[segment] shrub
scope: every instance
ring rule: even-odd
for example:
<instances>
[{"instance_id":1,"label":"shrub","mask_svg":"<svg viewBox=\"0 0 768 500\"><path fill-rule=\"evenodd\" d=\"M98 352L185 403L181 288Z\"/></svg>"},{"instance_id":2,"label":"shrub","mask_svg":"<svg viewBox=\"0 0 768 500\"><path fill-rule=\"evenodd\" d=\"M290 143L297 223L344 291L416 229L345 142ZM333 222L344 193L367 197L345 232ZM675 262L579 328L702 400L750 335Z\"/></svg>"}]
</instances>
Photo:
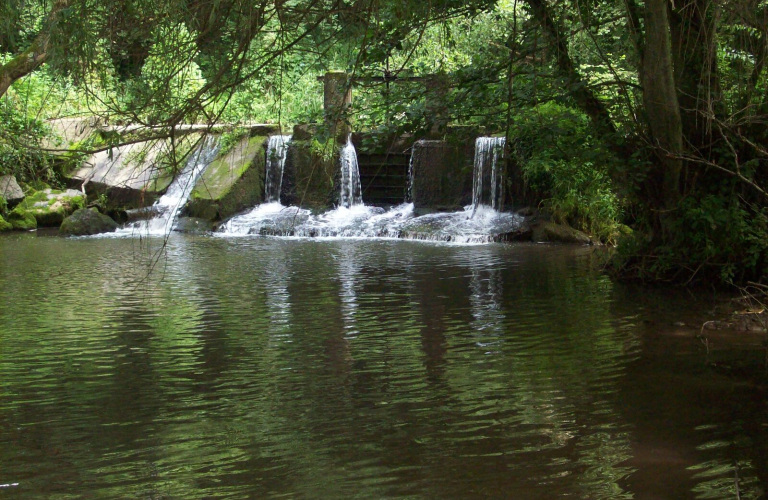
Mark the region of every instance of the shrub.
<instances>
[{"instance_id":1,"label":"shrub","mask_svg":"<svg viewBox=\"0 0 768 500\"><path fill-rule=\"evenodd\" d=\"M622 206L614 190L609 173L617 161L600 140L592 136L588 118L580 112L552 102L548 102L527 110L517 116L512 133L513 140L510 146L513 162L519 166L526 185L544 197L543 208L549 211L558 222L563 222L590 233L603 241L614 241L618 234L622 215Z\"/></svg>"}]
</instances>

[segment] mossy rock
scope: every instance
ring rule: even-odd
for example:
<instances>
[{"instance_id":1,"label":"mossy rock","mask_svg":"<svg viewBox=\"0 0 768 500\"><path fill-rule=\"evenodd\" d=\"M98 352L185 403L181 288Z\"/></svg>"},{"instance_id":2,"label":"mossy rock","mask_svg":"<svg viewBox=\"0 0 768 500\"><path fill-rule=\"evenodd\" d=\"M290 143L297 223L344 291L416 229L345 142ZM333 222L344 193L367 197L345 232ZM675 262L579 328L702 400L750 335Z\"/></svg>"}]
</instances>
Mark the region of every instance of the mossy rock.
<instances>
[{"instance_id":1,"label":"mossy rock","mask_svg":"<svg viewBox=\"0 0 768 500\"><path fill-rule=\"evenodd\" d=\"M116 222L106 215L102 214L94 208L90 209L78 209L71 215L63 220L59 230L60 234L70 236L77 236L90 235L109 232L114 232L118 226Z\"/></svg>"},{"instance_id":2,"label":"mossy rock","mask_svg":"<svg viewBox=\"0 0 768 500\"><path fill-rule=\"evenodd\" d=\"M219 155L207 168L192 191L186 212L193 217L214 221L224 219L246 208L251 207L261 202L263 198L263 171L265 167L265 146L266 136L254 136L243 138L223 155Z\"/></svg>"},{"instance_id":3,"label":"mossy rock","mask_svg":"<svg viewBox=\"0 0 768 500\"><path fill-rule=\"evenodd\" d=\"M563 243L588 245L593 243L590 237L584 233L568 226L545 221L542 221L532 226L532 241L537 242Z\"/></svg>"},{"instance_id":4,"label":"mossy rock","mask_svg":"<svg viewBox=\"0 0 768 500\"><path fill-rule=\"evenodd\" d=\"M37 228L37 221L34 215L22 208L17 207L8 215L8 222L12 225L13 229L20 230L31 230Z\"/></svg>"},{"instance_id":5,"label":"mossy rock","mask_svg":"<svg viewBox=\"0 0 768 500\"><path fill-rule=\"evenodd\" d=\"M47 189L36 191L25 198L16 208L32 215L36 220L38 227L55 227L60 225L67 216L71 214L76 210L85 207L85 198L81 192L73 190L58 191L47 188Z\"/></svg>"},{"instance_id":6,"label":"mossy rock","mask_svg":"<svg viewBox=\"0 0 768 500\"><path fill-rule=\"evenodd\" d=\"M0 218L0 233L9 231L13 229L13 225L5 220L1 215Z\"/></svg>"}]
</instances>

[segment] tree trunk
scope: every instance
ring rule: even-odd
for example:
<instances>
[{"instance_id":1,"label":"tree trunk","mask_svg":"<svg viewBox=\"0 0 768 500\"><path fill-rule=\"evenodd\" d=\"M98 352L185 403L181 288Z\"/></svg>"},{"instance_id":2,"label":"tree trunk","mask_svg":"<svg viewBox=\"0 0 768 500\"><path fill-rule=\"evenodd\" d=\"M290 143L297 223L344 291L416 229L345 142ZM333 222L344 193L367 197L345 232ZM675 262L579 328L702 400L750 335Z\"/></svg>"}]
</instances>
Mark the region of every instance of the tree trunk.
<instances>
[{"instance_id":1,"label":"tree trunk","mask_svg":"<svg viewBox=\"0 0 768 500\"><path fill-rule=\"evenodd\" d=\"M556 54L556 61L559 72L568 80L568 90L578 106L588 115L598 130L605 134L615 135L616 129L605 106L588 87L587 83L579 73L569 54L564 31L551 14L545 0L526 0L531 9L533 16L541 26Z\"/></svg>"},{"instance_id":2,"label":"tree trunk","mask_svg":"<svg viewBox=\"0 0 768 500\"><path fill-rule=\"evenodd\" d=\"M712 123L714 118L725 114L718 71L716 48L716 31L719 8L713 0L689 0L684 2L678 2L675 9L670 3L668 12L670 25L675 78L682 115L682 122L685 136L699 154L708 159L712 143Z\"/></svg>"},{"instance_id":3,"label":"tree trunk","mask_svg":"<svg viewBox=\"0 0 768 500\"><path fill-rule=\"evenodd\" d=\"M659 208L674 209L680 197L679 186L683 162L677 157L683 150L682 122L675 84L670 37L670 28L667 7L668 0L646 0L645 24L646 28L645 46L641 76L644 91L643 98L651 132L658 154L662 169L653 176L652 183L660 188Z\"/></svg>"},{"instance_id":4,"label":"tree trunk","mask_svg":"<svg viewBox=\"0 0 768 500\"><path fill-rule=\"evenodd\" d=\"M41 32L33 42L30 47L23 52L12 59L4 65L0 66L0 98L4 95L15 81L30 73L36 69L46 61L48 57L48 52L51 30L55 28L55 25L59 12L66 8L74 0L57 0L52 7L47 19L46 23Z\"/></svg>"}]
</instances>

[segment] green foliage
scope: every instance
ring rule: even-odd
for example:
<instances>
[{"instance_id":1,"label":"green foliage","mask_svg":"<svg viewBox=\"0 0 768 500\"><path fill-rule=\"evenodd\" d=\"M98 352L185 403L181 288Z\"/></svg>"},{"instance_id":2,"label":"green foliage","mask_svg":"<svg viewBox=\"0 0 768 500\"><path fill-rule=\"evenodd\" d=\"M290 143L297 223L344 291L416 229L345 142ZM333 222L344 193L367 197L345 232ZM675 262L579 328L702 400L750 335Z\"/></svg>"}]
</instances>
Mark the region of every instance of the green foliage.
<instances>
[{"instance_id":1,"label":"green foliage","mask_svg":"<svg viewBox=\"0 0 768 500\"><path fill-rule=\"evenodd\" d=\"M219 144L219 157L222 157L227 154L243 139L248 135L249 131L246 129L236 129L232 131L222 133L219 139L218 146Z\"/></svg>"},{"instance_id":2,"label":"green foliage","mask_svg":"<svg viewBox=\"0 0 768 500\"><path fill-rule=\"evenodd\" d=\"M43 138L51 131L40 120L30 117L25 111L24 103L16 96L10 95L0 101L0 175L11 174L15 175L20 182L36 179L52 179L54 174L50 168L49 160L41 150Z\"/></svg>"},{"instance_id":3,"label":"green foliage","mask_svg":"<svg viewBox=\"0 0 768 500\"><path fill-rule=\"evenodd\" d=\"M13 225L5 220L1 214L0 217L0 233L9 231L13 229Z\"/></svg>"},{"instance_id":4,"label":"green foliage","mask_svg":"<svg viewBox=\"0 0 768 500\"><path fill-rule=\"evenodd\" d=\"M333 138L329 138L324 141L321 141L314 137L310 142L310 154L313 158L317 158L324 162L330 162L334 159L336 152L335 140Z\"/></svg>"},{"instance_id":5,"label":"green foliage","mask_svg":"<svg viewBox=\"0 0 768 500\"><path fill-rule=\"evenodd\" d=\"M155 123L172 117L185 103L194 98L205 82L199 67L195 60L199 53L194 39L183 24L169 26L159 26L154 35L152 47L142 69L140 78L128 87L131 93L132 107L146 110L145 114L150 123Z\"/></svg>"},{"instance_id":6,"label":"green foliage","mask_svg":"<svg viewBox=\"0 0 768 500\"><path fill-rule=\"evenodd\" d=\"M679 217L671 218L663 243L654 242L648 233L639 232L620 240L616 261L611 264L626 276L656 281L691 281L696 280L726 283L736 283L748 280L758 280L768 274L768 207L753 207L745 208L738 198L721 193L687 197L682 201Z\"/></svg>"},{"instance_id":7,"label":"green foliage","mask_svg":"<svg viewBox=\"0 0 768 500\"><path fill-rule=\"evenodd\" d=\"M617 236L622 215L621 205L614 191L609 173L617 161L599 140L592 136L588 119L582 113L553 102L549 102L524 111L515 118L512 136L511 150L513 161L521 169L527 186L544 197L543 207L551 213L555 219L590 233L603 241L612 242Z\"/></svg>"}]
</instances>

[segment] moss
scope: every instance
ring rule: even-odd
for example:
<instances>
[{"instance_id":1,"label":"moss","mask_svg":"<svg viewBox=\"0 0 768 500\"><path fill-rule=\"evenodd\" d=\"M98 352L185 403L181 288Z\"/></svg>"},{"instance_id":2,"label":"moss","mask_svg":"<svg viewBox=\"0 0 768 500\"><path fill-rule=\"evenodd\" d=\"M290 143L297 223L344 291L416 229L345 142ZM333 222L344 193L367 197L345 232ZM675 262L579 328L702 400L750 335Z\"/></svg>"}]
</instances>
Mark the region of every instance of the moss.
<instances>
[{"instance_id":1,"label":"moss","mask_svg":"<svg viewBox=\"0 0 768 500\"><path fill-rule=\"evenodd\" d=\"M336 201L337 195L334 188L335 178L338 173L338 149L332 143L328 143L328 148L318 148L318 144L322 147L323 143L315 143L313 148L313 141L298 141L294 140L291 144L286 162L283 182L285 194L284 203L298 205L316 211L324 211Z\"/></svg>"},{"instance_id":2,"label":"moss","mask_svg":"<svg viewBox=\"0 0 768 500\"><path fill-rule=\"evenodd\" d=\"M265 136L257 136L243 139L235 146L228 149L229 151L219 155L206 170L190 196L195 199L219 200L227 195L236 183L248 169L255 165L261 166L265 163L264 148Z\"/></svg>"},{"instance_id":3,"label":"moss","mask_svg":"<svg viewBox=\"0 0 768 500\"><path fill-rule=\"evenodd\" d=\"M243 137L228 153L220 154L209 166L191 193L188 211L192 216L211 220L224 218L244 209L257 204L263 200L263 173L265 162L265 153L264 144L267 136Z\"/></svg>"},{"instance_id":4,"label":"moss","mask_svg":"<svg viewBox=\"0 0 768 500\"><path fill-rule=\"evenodd\" d=\"M17 209L30 213L36 220L38 226L49 227L59 226L62 222L64 218L76 210L84 207L86 201L84 196L80 194L70 196L67 192L47 189L43 191L37 191L30 195L18 205Z\"/></svg>"},{"instance_id":5,"label":"moss","mask_svg":"<svg viewBox=\"0 0 768 500\"><path fill-rule=\"evenodd\" d=\"M27 191L27 196L32 195L39 191L43 191L51 188L48 184L43 181L37 180L33 180L28 183L26 187L25 191Z\"/></svg>"},{"instance_id":6,"label":"moss","mask_svg":"<svg viewBox=\"0 0 768 500\"><path fill-rule=\"evenodd\" d=\"M1 195L0 198L0 216L4 215L6 214L8 210L7 201Z\"/></svg>"},{"instance_id":7,"label":"moss","mask_svg":"<svg viewBox=\"0 0 768 500\"><path fill-rule=\"evenodd\" d=\"M13 225L5 220L1 215L0 217L0 232L5 232L9 231L13 229Z\"/></svg>"},{"instance_id":8,"label":"moss","mask_svg":"<svg viewBox=\"0 0 768 500\"><path fill-rule=\"evenodd\" d=\"M16 207L8 216L8 220L14 229L21 230L29 230L37 228L37 221L34 215L20 207Z\"/></svg>"}]
</instances>

